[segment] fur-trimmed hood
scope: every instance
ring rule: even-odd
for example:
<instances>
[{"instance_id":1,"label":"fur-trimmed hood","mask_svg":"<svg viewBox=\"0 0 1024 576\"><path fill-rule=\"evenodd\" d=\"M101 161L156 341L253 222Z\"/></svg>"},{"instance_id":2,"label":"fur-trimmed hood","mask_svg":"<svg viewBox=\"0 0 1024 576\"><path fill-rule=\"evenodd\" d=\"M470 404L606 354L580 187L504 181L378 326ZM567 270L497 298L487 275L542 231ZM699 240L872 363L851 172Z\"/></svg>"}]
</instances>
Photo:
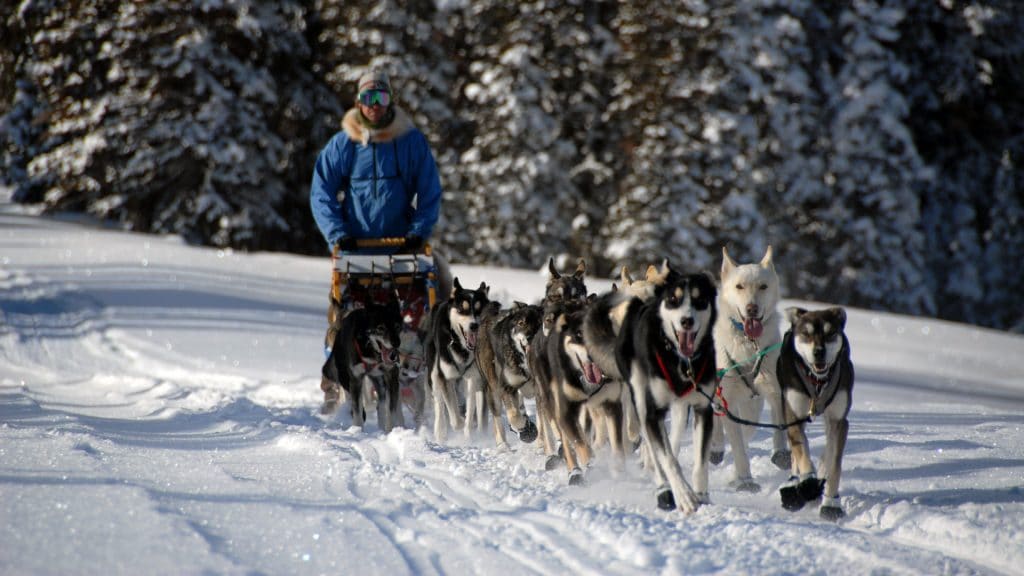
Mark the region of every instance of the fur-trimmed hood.
<instances>
[{"instance_id":1,"label":"fur-trimmed hood","mask_svg":"<svg viewBox=\"0 0 1024 576\"><path fill-rule=\"evenodd\" d=\"M361 122L359 109L354 107L345 114L342 123L342 127L351 140L358 142L365 146L372 142L380 143L395 140L415 128L411 120L404 110L394 105L394 117L391 123L384 127L375 129L367 126Z\"/></svg>"}]
</instances>

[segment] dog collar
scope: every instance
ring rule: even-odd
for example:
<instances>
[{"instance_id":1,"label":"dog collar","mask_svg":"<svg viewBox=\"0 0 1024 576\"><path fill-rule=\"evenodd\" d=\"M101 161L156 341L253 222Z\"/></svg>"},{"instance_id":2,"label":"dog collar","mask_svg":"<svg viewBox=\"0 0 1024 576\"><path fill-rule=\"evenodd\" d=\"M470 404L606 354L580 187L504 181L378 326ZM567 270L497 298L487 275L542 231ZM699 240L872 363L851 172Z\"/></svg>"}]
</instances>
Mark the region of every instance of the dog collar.
<instances>
[{"instance_id":1,"label":"dog collar","mask_svg":"<svg viewBox=\"0 0 1024 576\"><path fill-rule=\"evenodd\" d=\"M730 316L729 319L734 329L742 333L744 332L744 328L743 323Z\"/></svg>"},{"instance_id":2,"label":"dog collar","mask_svg":"<svg viewBox=\"0 0 1024 576\"><path fill-rule=\"evenodd\" d=\"M678 372L670 372L659 351L654 351L655 360L664 380L675 395L681 398L692 392L702 380L712 357L707 354L698 373L694 376L693 367L694 361L702 356L702 350L699 346L693 358L687 359L679 354L677 350L667 338L663 338L663 345L666 350L671 350L679 363L685 362L687 366L685 377L674 375Z\"/></svg>"}]
</instances>

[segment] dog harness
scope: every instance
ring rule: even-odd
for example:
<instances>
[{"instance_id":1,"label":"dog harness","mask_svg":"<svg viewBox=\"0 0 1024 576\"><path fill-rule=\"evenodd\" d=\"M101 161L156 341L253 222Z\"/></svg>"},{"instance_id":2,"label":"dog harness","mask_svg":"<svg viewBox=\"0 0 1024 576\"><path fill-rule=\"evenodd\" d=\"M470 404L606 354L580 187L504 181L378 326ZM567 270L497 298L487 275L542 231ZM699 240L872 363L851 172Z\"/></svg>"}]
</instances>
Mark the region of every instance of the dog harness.
<instances>
[{"instance_id":1,"label":"dog harness","mask_svg":"<svg viewBox=\"0 0 1024 576\"><path fill-rule=\"evenodd\" d=\"M385 351L380 349L380 359L376 361L366 359L369 358L363 354L361 347L357 339L353 337L353 342L355 350L360 359L365 374L369 374L380 365L385 364L394 363L394 360L384 357Z\"/></svg>"},{"instance_id":2,"label":"dog harness","mask_svg":"<svg viewBox=\"0 0 1024 576\"><path fill-rule=\"evenodd\" d=\"M752 398L760 396L747 374L756 377L760 370L765 357L770 352L781 347L781 342L772 345L762 350L755 339L747 338L754 346L756 353L751 357L741 362L737 362L726 352L726 358L731 365L718 371L717 376L720 381L725 374L732 370L736 370L741 380L747 387L750 390ZM731 317L729 319L733 327L746 336L742 323ZM738 369L751 362L754 361L754 365L748 374Z\"/></svg>"},{"instance_id":3,"label":"dog harness","mask_svg":"<svg viewBox=\"0 0 1024 576\"><path fill-rule=\"evenodd\" d=\"M679 355L672 344L667 339L663 339L664 348L671 350L678 359L677 365L686 363L686 376L689 380L685 381L677 375L679 371L670 372L662 357L660 351L655 350L655 359L665 381L676 396L682 398L695 390L697 385L703 378L711 359L711 355L704 355L704 361L695 377L693 370L693 359L687 359ZM697 357L702 356L698 350Z\"/></svg>"},{"instance_id":4,"label":"dog harness","mask_svg":"<svg viewBox=\"0 0 1024 576\"><path fill-rule=\"evenodd\" d=\"M841 371L839 367L840 362L835 361L823 378L818 378L802 358L798 354L794 361L795 369L801 380L807 393L811 400L808 416L820 416L834 400L839 384Z\"/></svg>"}]
</instances>

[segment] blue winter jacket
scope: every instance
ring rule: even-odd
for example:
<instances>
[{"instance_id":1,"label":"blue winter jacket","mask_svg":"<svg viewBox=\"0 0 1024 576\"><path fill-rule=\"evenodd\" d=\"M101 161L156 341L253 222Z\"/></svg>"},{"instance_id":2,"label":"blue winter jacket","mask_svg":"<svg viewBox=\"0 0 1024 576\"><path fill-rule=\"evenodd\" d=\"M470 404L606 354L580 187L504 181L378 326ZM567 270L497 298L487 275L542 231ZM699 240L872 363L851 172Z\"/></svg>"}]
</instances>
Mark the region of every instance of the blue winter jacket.
<instances>
[{"instance_id":1,"label":"blue winter jacket","mask_svg":"<svg viewBox=\"0 0 1024 576\"><path fill-rule=\"evenodd\" d=\"M343 129L332 138L318 156L313 173L310 196L312 214L330 249L344 236L356 238L401 237L412 235L428 240L439 217L441 193L438 171L426 138L412 123L406 114L396 107L394 120L387 127L371 130L360 123L358 109L350 109L342 121Z\"/></svg>"}]
</instances>

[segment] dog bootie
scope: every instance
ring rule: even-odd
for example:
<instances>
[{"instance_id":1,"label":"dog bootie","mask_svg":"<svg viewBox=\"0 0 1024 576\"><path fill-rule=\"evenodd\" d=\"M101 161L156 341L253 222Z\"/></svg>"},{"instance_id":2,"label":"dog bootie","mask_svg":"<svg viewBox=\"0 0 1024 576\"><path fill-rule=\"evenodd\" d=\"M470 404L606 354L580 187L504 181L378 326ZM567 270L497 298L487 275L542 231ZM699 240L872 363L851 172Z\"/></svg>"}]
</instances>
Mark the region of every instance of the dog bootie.
<instances>
[{"instance_id":1,"label":"dog bootie","mask_svg":"<svg viewBox=\"0 0 1024 576\"><path fill-rule=\"evenodd\" d=\"M666 487L661 487L656 495L658 508L662 510L670 511L675 509L676 505L673 494L670 488Z\"/></svg>"},{"instance_id":2,"label":"dog bootie","mask_svg":"<svg viewBox=\"0 0 1024 576\"><path fill-rule=\"evenodd\" d=\"M574 468L569 474L569 485L574 486L579 486L583 485L585 481L583 471L578 468Z\"/></svg>"},{"instance_id":3,"label":"dog bootie","mask_svg":"<svg viewBox=\"0 0 1024 576\"><path fill-rule=\"evenodd\" d=\"M535 424L531 420L527 418L524 427L519 430L512 429L518 436L521 442L526 443L531 443L536 440L538 434L538 430Z\"/></svg>"},{"instance_id":4,"label":"dog bootie","mask_svg":"<svg viewBox=\"0 0 1024 576\"><path fill-rule=\"evenodd\" d=\"M795 476L791 476L787 482L780 489L780 495L783 508L789 511L794 512L803 508L806 502L801 496L798 488L799 484L799 479Z\"/></svg>"},{"instance_id":5,"label":"dog bootie","mask_svg":"<svg viewBox=\"0 0 1024 576\"><path fill-rule=\"evenodd\" d=\"M803 508L806 503L821 498L824 485L824 480L811 476L801 479L795 476L791 476L787 483L780 488L780 495L783 508L790 511L797 511Z\"/></svg>"},{"instance_id":6,"label":"dog bootie","mask_svg":"<svg viewBox=\"0 0 1024 576\"><path fill-rule=\"evenodd\" d=\"M724 451L716 451L712 450L709 454L708 461L713 465L717 465L722 463L724 459Z\"/></svg>"}]
</instances>

